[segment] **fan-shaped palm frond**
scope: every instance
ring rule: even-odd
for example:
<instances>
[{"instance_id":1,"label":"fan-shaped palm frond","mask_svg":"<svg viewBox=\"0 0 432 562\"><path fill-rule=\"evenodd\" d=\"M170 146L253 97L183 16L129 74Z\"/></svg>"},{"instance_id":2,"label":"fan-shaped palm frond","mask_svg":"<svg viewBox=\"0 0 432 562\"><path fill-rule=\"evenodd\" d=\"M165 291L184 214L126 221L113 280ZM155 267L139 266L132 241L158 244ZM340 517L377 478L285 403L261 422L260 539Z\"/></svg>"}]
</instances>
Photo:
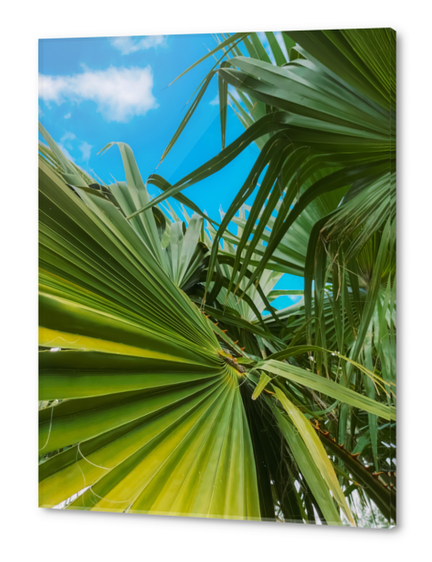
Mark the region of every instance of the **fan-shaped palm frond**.
<instances>
[{"instance_id":1,"label":"fan-shaped palm frond","mask_svg":"<svg viewBox=\"0 0 432 562\"><path fill-rule=\"evenodd\" d=\"M70 507L104 510L170 513L241 518L260 518L252 445L238 388L241 373L224 361L210 323L166 275L149 248L111 203L77 188L73 191L41 160L40 167L40 254L41 276L40 303L40 399L50 404L40 412L41 496L41 505L52 506L80 491L86 490Z\"/></svg>"},{"instance_id":2,"label":"fan-shaped palm frond","mask_svg":"<svg viewBox=\"0 0 432 562\"><path fill-rule=\"evenodd\" d=\"M266 34L267 47L256 34L222 35L211 54L224 53L200 87L195 100L162 157L167 157L216 73L219 81L222 150L213 159L172 185L156 174L147 179L164 192L151 201L130 147L118 142L127 181L102 186L65 158L46 131L41 130L49 146L40 145L40 324L40 491L41 505L53 506L66 501L70 508L243 518L355 524L360 502L372 501L390 523L395 520L395 220L394 33L387 30ZM254 141L261 151L244 184L236 187L236 196L219 224L207 217L182 191L225 166ZM282 293L274 287L284 272L305 277L304 299L283 311L270 304ZM246 130L237 140L225 147L227 105L236 111ZM160 204L170 196L193 211L191 218L183 208L183 218Z\"/></svg>"}]
</instances>

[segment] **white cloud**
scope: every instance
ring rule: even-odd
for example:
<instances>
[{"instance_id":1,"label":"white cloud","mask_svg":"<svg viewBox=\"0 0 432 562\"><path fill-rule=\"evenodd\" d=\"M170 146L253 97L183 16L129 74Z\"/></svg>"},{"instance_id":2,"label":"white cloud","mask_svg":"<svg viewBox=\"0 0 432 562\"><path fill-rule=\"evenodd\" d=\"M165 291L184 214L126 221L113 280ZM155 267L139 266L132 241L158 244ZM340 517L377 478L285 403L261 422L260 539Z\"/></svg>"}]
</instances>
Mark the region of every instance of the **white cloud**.
<instances>
[{"instance_id":1,"label":"white cloud","mask_svg":"<svg viewBox=\"0 0 432 562\"><path fill-rule=\"evenodd\" d=\"M74 133L67 131L63 134L63 135L60 140L60 142L64 143L66 141L71 141L76 139L76 135Z\"/></svg>"},{"instance_id":2,"label":"white cloud","mask_svg":"<svg viewBox=\"0 0 432 562\"><path fill-rule=\"evenodd\" d=\"M60 148L66 157L70 160L75 163L75 159L74 158L70 153L68 149L61 143L58 143L59 148Z\"/></svg>"},{"instance_id":3,"label":"white cloud","mask_svg":"<svg viewBox=\"0 0 432 562\"><path fill-rule=\"evenodd\" d=\"M265 48L268 48L269 44L267 37L265 33L266 32L257 32L257 34L261 42Z\"/></svg>"},{"instance_id":4,"label":"white cloud","mask_svg":"<svg viewBox=\"0 0 432 562\"><path fill-rule=\"evenodd\" d=\"M272 63L275 64L275 60L268 40L267 37L264 32L258 32L258 36L260 40Z\"/></svg>"},{"instance_id":5,"label":"white cloud","mask_svg":"<svg viewBox=\"0 0 432 562\"><path fill-rule=\"evenodd\" d=\"M284 42L283 37L281 32L275 32L275 36L277 40L286 59L289 60L289 58L287 48Z\"/></svg>"},{"instance_id":6,"label":"white cloud","mask_svg":"<svg viewBox=\"0 0 432 562\"><path fill-rule=\"evenodd\" d=\"M164 36L147 36L142 38L132 37L118 37L111 40L111 45L120 51L122 55L126 55L142 50L146 50L153 47L162 46L166 46L166 40Z\"/></svg>"},{"instance_id":7,"label":"white cloud","mask_svg":"<svg viewBox=\"0 0 432 562\"><path fill-rule=\"evenodd\" d=\"M94 147L85 141L83 141L79 146L79 150L81 151L82 155L82 160L87 163L90 157L91 151L91 149Z\"/></svg>"},{"instance_id":8,"label":"white cloud","mask_svg":"<svg viewBox=\"0 0 432 562\"><path fill-rule=\"evenodd\" d=\"M242 100L238 92L235 88L229 87L229 94L236 100L240 103L243 104ZM215 98L210 101L209 104L213 106L219 105L219 94L217 94ZM230 100L228 96L228 103L230 103Z\"/></svg>"},{"instance_id":9,"label":"white cloud","mask_svg":"<svg viewBox=\"0 0 432 562\"><path fill-rule=\"evenodd\" d=\"M78 162L83 165L88 163L90 158L93 146L85 141L80 141L73 132L69 131L65 131L58 142L58 145L67 158L69 158L72 162L77 163L78 159ZM78 150L82 156L72 156L71 152L77 155Z\"/></svg>"},{"instance_id":10,"label":"white cloud","mask_svg":"<svg viewBox=\"0 0 432 562\"><path fill-rule=\"evenodd\" d=\"M233 88L229 88L229 92L234 99L241 103L242 103L242 100L237 90L238 89Z\"/></svg>"},{"instance_id":11,"label":"white cloud","mask_svg":"<svg viewBox=\"0 0 432 562\"><path fill-rule=\"evenodd\" d=\"M71 132L67 131L66 131L61 138L59 143L58 144L58 145L67 158L69 158L72 162L76 163L74 158L70 153L69 151L73 149L71 140L72 141L76 139L76 138L75 134Z\"/></svg>"},{"instance_id":12,"label":"white cloud","mask_svg":"<svg viewBox=\"0 0 432 562\"><path fill-rule=\"evenodd\" d=\"M276 64L270 45L268 41L267 37L264 32L258 32L258 35L263 45L273 64ZM288 54L286 46L284 42L283 37L281 32L273 32L275 38L279 44L283 54L288 61Z\"/></svg>"},{"instance_id":13,"label":"white cloud","mask_svg":"<svg viewBox=\"0 0 432 562\"><path fill-rule=\"evenodd\" d=\"M59 105L67 101L78 103L84 101L94 101L97 105L97 109L107 121L128 122L136 115L144 115L151 109L159 107L152 92L153 84L153 76L151 66L143 68L135 67L128 68L122 67L110 67L105 70L92 70L85 68L83 73L66 76L59 76L39 75L39 96L47 103L53 102Z\"/></svg>"},{"instance_id":14,"label":"white cloud","mask_svg":"<svg viewBox=\"0 0 432 562\"><path fill-rule=\"evenodd\" d=\"M68 113L65 115L64 114L64 119L69 119L71 117L71 113L70 112Z\"/></svg>"}]
</instances>

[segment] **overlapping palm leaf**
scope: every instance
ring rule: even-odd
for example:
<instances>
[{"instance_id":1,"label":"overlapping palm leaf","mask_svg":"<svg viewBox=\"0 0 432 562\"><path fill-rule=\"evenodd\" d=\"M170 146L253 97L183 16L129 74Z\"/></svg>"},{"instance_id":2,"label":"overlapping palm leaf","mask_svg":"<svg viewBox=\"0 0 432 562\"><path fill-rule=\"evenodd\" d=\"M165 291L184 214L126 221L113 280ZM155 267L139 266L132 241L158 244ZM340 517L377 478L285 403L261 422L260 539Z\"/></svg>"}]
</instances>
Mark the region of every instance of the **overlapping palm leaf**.
<instances>
[{"instance_id":1,"label":"overlapping palm leaf","mask_svg":"<svg viewBox=\"0 0 432 562\"><path fill-rule=\"evenodd\" d=\"M41 308L40 445L41 505L53 506L65 501L72 508L287 520L342 524L342 517L354 524L360 509L357 501L374 503L389 521L395 520L394 470L395 400L395 262L394 87L393 32L373 29L368 33L344 32L283 33L284 50L274 34L266 33L267 48L256 34L222 35L212 54L224 53L198 90L197 96L162 158L167 156L200 102L213 75L218 74L221 117L222 150L215 158L172 185L156 174L147 179L164 192L151 201L129 146L118 142L127 181L102 186L66 159L44 129L49 148L41 144L40 184L41 194ZM219 224L207 217L182 191L226 166L253 141L261 149L257 160ZM282 273L305 276L304 300L279 312L270 303L285 291L274 290ZM233 107L247 130L225 148L227 106ZM160 204L170 196L194 211L191 218L183 208L183 220ZM235 236L227 227L234 222L239 227Z\"/></svg>"},{"instance_id":2,"label":"overlapping palm leaf","mask_svg":"<svg viewBox=\"0 0 432 562\"><path fill-rule=\"evenodd\" d=\"M112 203L75 188L75 194L45 162L40 161L40 347L40 400L50 404L40 412L40 453L45 458L40 468L42 505L53 506L87 488L69 507L92 509L183 514L241 518L260 518L252 446L238 386L239 373L219 356L220 347L209 322L165 274L150 250Z\"/></svg>"},{"instance_id":3,"label":"overlapping palm leaf","mask_svg":"<svg viewBox=\"0 0 432 562\"><path fill-rule=\"evenodd\" d=\"M259 500L255 458L238 382L244 375L228 363L214 335L214 327L163 272L152 252L111 202L77 188L71 189L43 158L40 163L40 402L40 504L47 507L68 502L67 508L199 515L240 518L274 518L271 493L264 504ZM277 467L280 436L278 430L270 427L266 430L273 435L273 453ZM287 507L285 485L276 478L281 501ZM271 487L271 474L266 473L265 488ZM301 515L297 508L290 514L294 518ZM311 506L307 518L314 518ZM340 521L336 511L333 523Z\"/></svg>"},{"instance_id":4,"label":"overlapping palm leaf","mask_svg":"<svg viewBox=\"0 0 432 562\"><path fill-rule=\"evenodd\" d=\"M388 66L384 69L373 68L369 73L389 73L390 79L387 89L381 84L355 89L350 82L362 81L354 62L349 58L338 37L338 32L330 34L333 60L341 63L342 77L323 65L317 57L321 46L330 43L326 32L288 34L301 44L295 48L309 58L298 58L280 67L270 63L263 49L257 51L258 38L254 35L254 51L249 44L249 57L229 55L218 71L220 83L227 83L250 98L249 108L261 103L271 112L263 115L249 112L250 123L245 133L213 159L172 186L149 205L153 205L167 197L178 193L194 183L215 172L228 163L251 142L270 134L268 141L264 144L256 163L227 213L218 232L220 237L238 209L254 191L261 173L267 170L250 211L250 227L245 229L238 251L232 281L238 269L244 272L277 205L277 218L261 262L250 282L258 278L278 248L283 238L297 219L316 198L336 190L347 189L355 183L357 190L365 188L379 178L387 178L385 185L394 201L394 174L388 175L395 168L394 62L391 55L394 48L394 32L387 30L371 30L364 44L371 38L386 55ZM221 99L222 131L224 126L226 103ZM211 277L217 250L214 246L209 272ZM242 251L247 245L249 254L241 261ZM304 40L310 46L311 54L301 46ZM351 38L351 31L341 32L344 37ZM352 42L358 41L358 35L353 32ZM369 210L379 214L370 203ZM358 58L363 54L360 42ZM262 206L266 200L266 210L262 213ZM253 230L255 236L247 240ZM184 119L189 120L193 110ZM254 223L260 215L259 224Z\"/></svg>"}]
</instances>

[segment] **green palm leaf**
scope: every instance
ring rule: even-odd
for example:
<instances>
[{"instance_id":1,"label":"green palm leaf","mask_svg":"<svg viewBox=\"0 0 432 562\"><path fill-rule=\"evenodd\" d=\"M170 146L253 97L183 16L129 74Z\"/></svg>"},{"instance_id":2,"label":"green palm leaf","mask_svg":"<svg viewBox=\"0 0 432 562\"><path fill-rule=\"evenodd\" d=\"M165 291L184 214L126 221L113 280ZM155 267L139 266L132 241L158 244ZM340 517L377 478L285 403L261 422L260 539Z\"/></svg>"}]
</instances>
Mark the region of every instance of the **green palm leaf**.
<instances>
[{"instance_id":1,"label":"green palm leaf","mask_svg":"<svg viewBox=\"0 0 432 562\"><path fill-rule=\"evenodd\" d=\"M53 506L81 491L86 490L69 508L197 515L211 517L260 518L259 504L252 446L239 389L239 374L218 355L220 348L209 322L164 273L150 249L110 202L95 198L77 188L75 194L42 160L40 166L41 270L40 333L41 359L40 399L51 403L40 412L41 506Z\"/></svg>"},{"instance_id":2,"label":"green palm leaf","mask_svg":"<svg viewBox=\"0 0 432 562\"><path fill-rule=\"evenodd\" d=\"M196 92L196 97L164 153L165 158L186 127L214 75L218 75L222 149L214 158L171 185L156 173L146 180L163 191L151 201L129 145L118 144L127 180L102 186L64 156L47 132L40 127L48 146L40 144L40 504L51 507L60 504L69 508L251 519L269 519L354 524L359 500L373 502L390 522L395 519L393 462L395 434L395 97L394 32L385 30L282 32L288 59L274 34L266 32L267 48L256 33L220 35L217 47L202 59L220 51L222 55ZM184 190L222 169L254 141L261 152L218 225L184 195ZM274 289L284 272L306 278L300 303L279 311L272 304L277 297L296 292ZM225 147L228 105L234 108L246 131ZM174 211L167 200L171 196L195 214ZM390 475L383 478L371 473L371 466Z\"/></svg>"}]
</instances>

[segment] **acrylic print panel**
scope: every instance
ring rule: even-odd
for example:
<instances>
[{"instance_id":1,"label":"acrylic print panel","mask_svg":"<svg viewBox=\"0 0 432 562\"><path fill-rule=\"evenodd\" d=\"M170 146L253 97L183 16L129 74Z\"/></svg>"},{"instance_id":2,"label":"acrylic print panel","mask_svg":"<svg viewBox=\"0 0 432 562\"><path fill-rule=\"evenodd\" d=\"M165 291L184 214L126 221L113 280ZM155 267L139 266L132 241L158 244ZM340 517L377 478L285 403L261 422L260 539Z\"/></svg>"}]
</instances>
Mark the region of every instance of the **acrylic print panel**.
<instances>
[{"instance_id":1,"label":"acrylic print panel","mask_svg":"<svg viewBox=\"0 0 432 562\"><path fill-rule=\"evenodd\" d=\"M395 524L396 449L395 264L395 32L390 29L345 30L40 40L40 135L39 154L40 218L40 380L39 504L48 508L390 528Z\"/></svg>"}]
</instances>

